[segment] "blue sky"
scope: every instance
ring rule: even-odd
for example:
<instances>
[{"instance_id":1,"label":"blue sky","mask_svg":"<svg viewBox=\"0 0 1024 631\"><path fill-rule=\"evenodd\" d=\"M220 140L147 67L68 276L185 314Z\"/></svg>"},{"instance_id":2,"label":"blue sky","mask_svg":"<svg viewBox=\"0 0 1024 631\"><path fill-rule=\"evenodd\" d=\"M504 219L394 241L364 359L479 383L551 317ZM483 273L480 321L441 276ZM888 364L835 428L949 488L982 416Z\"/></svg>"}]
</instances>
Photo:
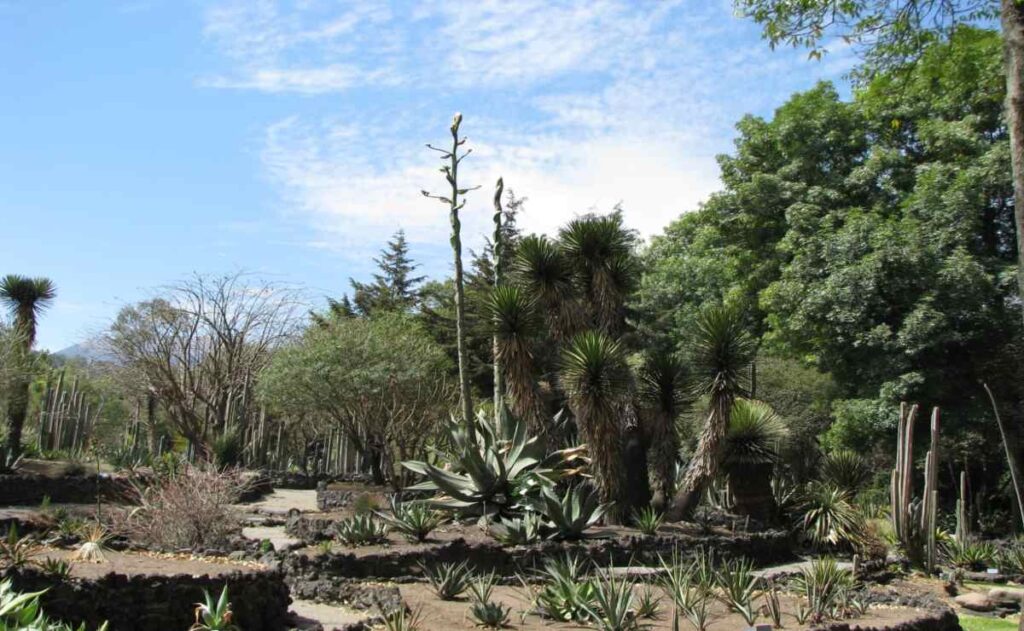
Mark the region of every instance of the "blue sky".
<instances>
[{"instance_id":1,"label":"blue sky","mask_svg":"<svg viewBox=\"0 0 1024 631\"><path fill-rule=\"evenodd\" d=\"M461 110L474 155L464 163L463 179L489 189L498 175L528 203L521 222L527 230L550 231L575 214L623 203L628 223L650 236L719 187L714 155L731 150L734 124L745 113L767 115L790 94L824 78L839 82L854 60L847 49L833 50L822 62L808 61L803 50L770 51L754 24L735 18L728 0L564 0L425 0L414 2L112 0L105 2L0 0L0 272L49 276L59 287L59 299L40 324L39 346L56 350L100 331L121 306L189 274L247 270L271 280L302 286L312 305L348 289L347 278L369 276L372 257L394 230L404 227L423 270L434 277L449 273L445 208L418 195L421 188L440 189L434 156L422 144L443 141L452 113ZM478 244L489 219L489 190L473 193L463 217L468 244Z\"/></svg>"}]
</instances>

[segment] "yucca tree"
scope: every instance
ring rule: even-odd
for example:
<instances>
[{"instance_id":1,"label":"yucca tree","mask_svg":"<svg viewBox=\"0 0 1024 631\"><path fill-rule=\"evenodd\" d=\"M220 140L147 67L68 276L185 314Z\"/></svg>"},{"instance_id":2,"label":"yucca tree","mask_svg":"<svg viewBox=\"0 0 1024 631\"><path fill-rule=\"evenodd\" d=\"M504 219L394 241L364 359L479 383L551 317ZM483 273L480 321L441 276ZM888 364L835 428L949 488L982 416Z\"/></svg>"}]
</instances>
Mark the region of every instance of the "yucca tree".
<instances>
[{"instance_id":1,"label":"yucca tree","mask_svg":"<svg viewBox=\"0 0 1024 631\"><path fill-rule=\"evenodd\" d=\"M544 432L544 407L535 376L534 349L542 324L533 299L521 287L499 286L493 290L488 306L494 326L495 362L500 365L506 391L511 400L509 407L517 417L524 419L532 434L538 435Z\"/></svg>"},{"instance_id":2,"label":"yucca tree","mask_svg":"<svg viewBox=\"0 0 1024 631\"><path fill-rule=\"evenodd\" d=\"M756 344L746 330L741 311L732 305L713 305L702 309L697 317L692 346L696 393L707 396L709 402L704 424L695 453L692 457L667 515L670 520L679 520L688 517L695 508L703 491L718 473L723 455L723 446L734 401L745 394L748 368L756 352Z\"/></svg>"},{"instance_id":3,"label":"yucca tree","mask_svg":"<svg viewBox=\"0 0 1024 631\"><path fill-rule=\"evenodd\" d=\"M766 402L740 398L734 402L729 421L723 463L729 477L730 490L735 502L734 510L738 513L766 520L772 513L774 502L771 486L772 470L777 461L781 445L787 436L787 429L781 418Z\"/></svg>"},{"instance_id":4,"label":"yucca tree","mask_svg":"<svg viewBox=\"0 0 1024 631\"><path fill-rule=\"evenodd\" d=\"M590 215L572 220L560 230L559 236L562 247L571 265L579 291L592 311L591 322L594 327L614 336L622 335L625 324L625 305L628 297L636 287L639 275L639 270L634 252L637 240L635 233L623 227L621 213L616 212L605 216Z\"/></svg>"},{"instance_id":5,"label":"yucca tree","mask_svg":"<svg viewBox=\"0 0 1024 631\"><path fill-rule=\"evenodd\" d=\"M592 467L601 495L602 502L614 505L608 516L614 521L621 516L621 511L630 503L623 496L625 473L623 464L622 431L618 412L628 388L629 372L622 348L619 343L600 331L585 331L574 336L563 351L561 370L561 382L578 425L587 443L592 460Z\"/></svg>"},{"instance_id":6,"label":"yucca tree","mask_svg":"<svg viewBox=\"0 0 1024 631\"><path fill-rule=\"evenodd\" d=\"M572 266L559 244L542 236L530 235L520 239L512 265L513 278L516 284L526 290L545 313L550 334L557 343L570 337L579 329L582 320L580 307L577 299Z\"/></svg>"},{"instance_id":7,"label":"yucca tree","mask_svg":"<svg viewBox=\"0 0 1024 631\"><path fill-rule=\"evenodd\" d=\"M683 363L675 354L664 352L655 352L647 358L641 372L641 392L648 411L647 433L650 452L648 457L654 478L654 504L661 509L672 498L676 477L676 465L680 448L676 422L681 404L684 398L685 370Z\"/></svg>"},{"instance_id":8,"label":"yucca tree","mask_svg":"<svg viewBox=\"0 0 1024 631\"><path fill-rule=\"evenodd\" d=\"M38 317L50 304L56 296L55 284L47 278L31 278L18 275L7 275L0 282L0 298L8 307L13 317L15 329L21 337L22 347L21 352L23 360L27 360L35 341ZM13 381L8 400L8 428L6 449L8 458L12 458L21 452L21 437L28 406L30 379L25 375Z\"/></svg>"}]
</instances>

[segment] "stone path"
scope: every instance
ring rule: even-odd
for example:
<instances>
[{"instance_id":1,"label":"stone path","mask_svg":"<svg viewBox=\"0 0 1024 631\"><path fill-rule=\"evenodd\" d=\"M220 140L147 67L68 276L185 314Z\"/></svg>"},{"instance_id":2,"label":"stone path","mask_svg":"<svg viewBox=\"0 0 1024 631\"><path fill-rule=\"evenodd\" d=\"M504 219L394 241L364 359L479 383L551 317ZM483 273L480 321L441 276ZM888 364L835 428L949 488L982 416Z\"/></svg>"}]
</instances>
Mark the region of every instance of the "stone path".
<instances>
[{"instance_id":1,"label":"stone path","mask_svg":"<svg viewBox=\"0 0 1024 631\"><path fill-rule=\"evenodd\" d=\"M242 536L248 539L258 541L269 540L273 545L275 550L285 550L300 545L301 541L286 534L285 530L283 526L254 526L242 528Z\"/></svg>"},{"instance_id":2,"label":"stone path","mask_svg":"<svg viewBox=\"0 0 1024 631\"><path fill-rule=\"evenodd\" d=\"M293 509L302 512L314 512L318 511L316 503L316 490L309 490L278 489L267 495L258 501L235 506L239 509L246 512L283 516L288 514Z\"/></svg>"},{"instance_id":3,"label":"stone path","mask_svg":"<svg viewBox=\"0 0 1024 631\"><path fill-rule=\"evenodd\" d=\"M331 605L300 600L294 600L291 605L291 609L300 619L298 629L315 628L317 622L323 626L324 631L332 631L366 621L371 617L368 611L354 611L335 605Z\"/></svg>"}]
</instances>

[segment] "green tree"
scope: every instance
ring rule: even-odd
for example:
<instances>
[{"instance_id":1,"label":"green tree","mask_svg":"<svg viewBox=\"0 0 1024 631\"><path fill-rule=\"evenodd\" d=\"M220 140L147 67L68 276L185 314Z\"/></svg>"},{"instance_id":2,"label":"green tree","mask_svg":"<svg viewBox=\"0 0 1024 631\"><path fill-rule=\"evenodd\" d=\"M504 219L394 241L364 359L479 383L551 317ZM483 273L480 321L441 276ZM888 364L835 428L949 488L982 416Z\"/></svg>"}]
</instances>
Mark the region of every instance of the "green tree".
<instances>
[{"instance_id":1,"label":"green tree","mask_svg":"<svg viewBox=\"0 0 1024 631\"><path fill-rule=\"evenodd\" d=\"M426 277L413 275L418 265L413 262L409 255L409 248L404 231L399 229L381 252L379 257L374 259L379 271L373 275L374 281L370 283L363 283L350 279L353 292L352 305L347 304L348 297L344 297L342 302L337 302L338 308L331 311L342 313L349 310L364 316L370 315L378 311L394 311L411 312L418 303L418 287Z\"/></svg>"},{"instance_id":2,"label":"green tree","mask_svg":"<svg viewBox=\"0 0 1024 631\"><path fill-rule=\"evenodd\" d=\"M259 378L259 393L274 411L293 417L313 416L324 430L332 428L342 431L367 462L377 483L389 482L397 488L403 486L399 464L403 460L420 459L439 421L450 413L454 393L447 376L451 364L444 351L411 315L385 312L370 318L342 318L323 326L309 327L299 342L278 351Z\"/></svg>"},{"instance_id":3,"label":"green tree","mask_svg":"<svg viewBox=\"0 0 1024 631\"><path fill-rule=\"evenodd\" d=\"M12 315L14 328L19 335L22 346L19 353L26 362L34 345L39 315L50 305L56 296L56 288L52 281L46 278L33 278L17 275L7 275L0 282L0 298L8 307ZM8 398L7 407L8 418L6 451L8 458L16 457L21 451L21 437L28 410L30 379L26 373L13 381Z\"/></svg>"},{"instance_id":4,"label":"green tree","mask_svg":"<svg viewBox=\"0 0 1024 631\"><path fill-rule=\"evenodd\" d=\"M798 2L783 0L735 0L738 11L764 25L764 37L774 46L781 42L810 47L812 55L820 57L823 51L820 43L830 30L838 31L845 40L868 45L868 63L861 74L869 78L876 73L894 69L904 70L909 63L927 54L932 44L963 24L988 25L998 17L1002 32L1002 50L1005 63L1001 74L1006 96L1003 106L1009 139L1013 191L1016 199L1024 199L1024 4L1018 0L850 0L842 2L831 0L805 0ZM1017 239L1016 250L1018 295L1024 295L1024 239ZM1024 204L1015 208L1014 228L1017 234L1024 234Z\"/></svg>"}]
</instances>

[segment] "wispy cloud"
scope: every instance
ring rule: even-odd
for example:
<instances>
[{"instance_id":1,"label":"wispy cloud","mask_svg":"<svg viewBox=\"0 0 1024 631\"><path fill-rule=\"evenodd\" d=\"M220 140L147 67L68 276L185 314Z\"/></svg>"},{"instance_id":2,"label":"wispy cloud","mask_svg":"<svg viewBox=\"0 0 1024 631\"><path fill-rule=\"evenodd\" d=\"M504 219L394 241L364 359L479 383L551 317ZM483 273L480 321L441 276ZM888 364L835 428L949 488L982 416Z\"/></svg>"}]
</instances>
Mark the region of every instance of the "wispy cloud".
<instances>
[{"instance_id":1,"label":"wispy cloud","mask_svg":"<svg viewBox=\"0 0 1024 631\"><path fill-rule=\"evenodd\" d=\"M423 141L442 141L453 102L466 108L466 130L476 151L462 171L469 183L489 186L500 173L511 188L530 199L522 219L525 229L550 232L574 214L624 205L627 221L646 235L655 233L682 212L693 208L719 185L714 154L728 149L733 124L745 111L765 111L798 87L808 86L807 75L837 76L853 62L845 50L816 66L807 63L801 51L769 52L753 25L732 18L728 0L637 3L629 0L506 0L327 3L309 0L289 4L262 0L218 5L207 12L205 33L227 59L227 68L201 80L205 86L312 95L358 91L362 98L338 104L333 119L303 112L274 122L266 128L261 159L290 210L308 219L322 237L310 240L309 247L340 249L357 257L374 250L399 225L413 241L439 243L447 233L444 210L417 192L441 185L434 154L423 149ZM486 230L488 193L476 193L464 215L465 233L478 236Z\"/></svg>"}]
</instances>

